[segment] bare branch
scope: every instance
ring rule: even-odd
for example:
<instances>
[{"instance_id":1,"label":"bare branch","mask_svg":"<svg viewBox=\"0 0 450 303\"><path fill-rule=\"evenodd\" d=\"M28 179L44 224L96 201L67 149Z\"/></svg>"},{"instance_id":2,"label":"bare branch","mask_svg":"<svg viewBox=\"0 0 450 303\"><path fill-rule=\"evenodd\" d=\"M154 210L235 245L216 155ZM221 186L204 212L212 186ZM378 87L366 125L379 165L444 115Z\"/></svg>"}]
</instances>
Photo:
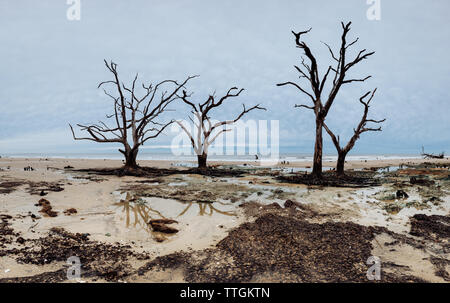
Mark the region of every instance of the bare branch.
<instances>
[{"instance_id":1,"label":"bare branch","mask_svg":"<svg viewBox=\"0 0 450 303\"><path fill-rule=\"evenodd\" d=\"M340 151L341 149L339 141L339 137L336 137L332 131L329 128L324 121L323 126L331 138L337 150Z\"/></svg>"},{"instance_id":2,"label":"bare branch","mask_svg":"<svg viewBox=\"0 0 450 303\"><path fill-rule=\"evenodd\" d=\"M295 104L295 106L293 107L298 108L302 107L313 110L316 108L313 106L309 106L301 104L302 105Z\"/></svg>"},{"instance_id":3,"label":"bare branch","mask_svg":"<svg viewBox=\"0 0 450 303\"><path fill-rule=\"evenodd\" d=\"M289 81L287 82L285 82L276 84L277 86L281 86L290 85L294 86L302 92L310 97L313 102L315 102L315 98L312 95L302 88L296 83Z\"/></svg>"},{"instance_id":4,"label":"bare branch","mask_svg":"<svg viewBox=\"0 0 450 303\"><path fill-rule=\"evenodd\" d=\"M322 41L322 43L326 45L333 59L337 62L339 62L339 60L335 55L330 46L326 43Z\"/></svg>"},{"instance_id":5,"label":"bare branch","mask_svg":"<svg viewBox=\"0 0 450 303\"><path fill-rule=\"evenodd\" d=\"M344 80L342 83L344 84L354 82L363 82L372 77L371 75L368 76L362 79L354 79Z\"/></svg>"},{"instance_id":6,"label":"bare branch","mask_svg":"<svg viewBox=\"0 0 450 303\"><path fill-rule=\"evenodd\" d=\"M308 30L296 33L293 31L291 31L294 35L296 39L296 43L297 45L301 44L300 40L300 36L303 34L309 33L310 32L312 28L308 29Z\"/></svg>"}]
</instances>

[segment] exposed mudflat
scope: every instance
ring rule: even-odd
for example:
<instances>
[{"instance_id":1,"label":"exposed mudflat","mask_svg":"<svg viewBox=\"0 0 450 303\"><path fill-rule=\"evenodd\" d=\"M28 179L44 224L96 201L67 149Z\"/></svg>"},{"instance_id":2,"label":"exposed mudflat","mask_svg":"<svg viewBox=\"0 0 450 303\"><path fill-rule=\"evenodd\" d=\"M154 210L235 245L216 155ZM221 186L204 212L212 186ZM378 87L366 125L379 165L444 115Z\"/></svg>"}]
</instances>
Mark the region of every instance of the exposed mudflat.
<instances>
[{"instance_id":1,"label":"exposed mudflat","mask_svg":"<svg viewBox=\"0 0 450 303\"><path fill-rule=\"evenodd\" d=\"M0 282L105 282L110 281L143 282L367 282L368 258L374 256L381 259L381 282L450 282L450 174L446 160L392 165L384 163L378 167L364 167L348 174L348 179L340 180L320 184L308 182L304 171L283 167L272 169L250 166L220 167L210 174L197 174L195 170L176 167L160 169L146 169L142 176L117 176L111 167L118 167L121 162L94 160L2 159L0 174ZM74 256L81 260L81 276L74 280L67 279L68 259ZM30 165L34 170L23 170Z\"/></svg>"},{"instance_id":2,"label":"exposed mudflat","mask_svg":"<svg viewBox=\"0 0 450 303\"><path fill-rule=\"evenodd\" d=\"M258 217L254 223L246 223L234 230L213 249L204 250L189 254L185 253L176 253L160 257L148 263L139 269L138 276L131 278L149 277L157 270L181 270L184 274L185 281L190 282L367 282L367 260L372 254L373 246L371 242L381 230L363 226L353 223L309 223L305 220L291 215L287 216L270 213ZM388 273L384 275L383 282L423 282L421 278L405 274Z\"/></svg>"}]
</instances>

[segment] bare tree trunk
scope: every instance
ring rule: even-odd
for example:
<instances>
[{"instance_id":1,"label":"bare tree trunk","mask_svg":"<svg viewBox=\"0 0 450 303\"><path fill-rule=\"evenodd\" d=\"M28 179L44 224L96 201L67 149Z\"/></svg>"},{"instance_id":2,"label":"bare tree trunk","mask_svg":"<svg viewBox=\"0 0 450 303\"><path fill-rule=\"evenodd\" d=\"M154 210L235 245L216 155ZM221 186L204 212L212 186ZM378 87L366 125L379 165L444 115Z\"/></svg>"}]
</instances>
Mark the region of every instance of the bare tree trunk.
<instances>
[{"instance_id":1,"label":"bare tree trunk","mask_svg":"<svg viewBox=\"0 0 450 303\"><path fill-rule=\"evenodd\" d=\"M323 141L322 132L323 124L323 120L319 119L316 119L316 135L315 146L313 162L313 166L312 175L318 178L321 178L322 174L322 157Z\"/></svg>"},{"instance_id":2,"label":"bare tree trunk","mask_svg":"<svg viewBox=\"0 0 450 303\"><path fill-rule=\"evenodd\" d=\"M204 154L204 153L200 155L197 155L198 159L198 168L201 169L206 169L207 167L206 162L207 164L207 154Z\"/></svg>"},{"instance_id":3,"label":"bare tree trunk","mask_svg":"<svg viewBox=\"0 0 450 303\"><path fill-rule=\"evenodd\" d=\"M136 148L134 149L128 149L124 152L125 160L125 168L131 169L135 169L138 168L137 162L136 162L138 151L138 149Z\"/></svg>"},{"instance_id":4,"label":"bare tree trunk","mask_svg":"<svg viewBox=\"0 0 450 303\"><path fill-rule=\"evenodd\" d=\"M347 153L343 151L339 151L338 154L337 164L336 168L336 172L337 176L344 176L344 168L346 155Z\"/></svg>"}]
</instances>

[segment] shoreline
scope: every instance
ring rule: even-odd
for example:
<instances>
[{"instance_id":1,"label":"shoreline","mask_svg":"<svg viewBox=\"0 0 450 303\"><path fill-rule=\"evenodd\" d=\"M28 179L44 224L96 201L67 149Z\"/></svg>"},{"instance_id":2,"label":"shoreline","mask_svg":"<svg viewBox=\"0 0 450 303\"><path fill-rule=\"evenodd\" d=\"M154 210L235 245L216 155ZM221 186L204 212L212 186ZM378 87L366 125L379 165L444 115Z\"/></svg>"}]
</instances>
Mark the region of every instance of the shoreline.
<instances>
[{"instance_id":1,"label":"shoreline","mask_svg":"<svg viewBox=\"0 0 450 303\"><path fill-rule=\"evenodd\" d=\"M32 163L39 162L74 163L83 166L80 168L95 168L91 165L99 165L103 168L108 167L120 167L124 162L120 159L109 159L103 158L99 159L85 158L71 158L17 157L2 157L0 160L0 167L8 164L18 162L28 162ZM450 158L446 157L442 159L426 159L419 157L415 158L409 157L403 158L395 158L371 160L346 160L345 169L365 169L391 167L398 166L402 164L407 165L416 165L426 163L440 164L449 162ZM249 167L274 168L312 168L312 161L307 160L301 161L283 161L273 165L264 165L258 160L230 160L226 161L220 160L211 160L207 162L209 166L244 165ZM137 161L140 166L162 168L178 168L195 167L197 162L194 160L138 160ZM323 160L322 164L324 168L331 169L336 166L336 160Z\"/></svg>"}]
</instances>

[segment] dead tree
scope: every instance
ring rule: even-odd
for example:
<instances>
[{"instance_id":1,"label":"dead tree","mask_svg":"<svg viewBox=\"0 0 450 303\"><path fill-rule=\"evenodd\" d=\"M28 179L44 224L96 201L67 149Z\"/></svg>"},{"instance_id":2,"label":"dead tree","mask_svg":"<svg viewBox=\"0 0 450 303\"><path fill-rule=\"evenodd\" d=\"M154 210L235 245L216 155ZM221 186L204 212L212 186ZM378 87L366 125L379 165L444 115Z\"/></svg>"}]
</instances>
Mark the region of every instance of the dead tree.
<instances>
[{"instance_id":1,"label":"dead tree","mask_svg":"<svg viewBox=\"0 0 450 303\"><path fill-rule=\"evenodd\" d=\"M371 77L371 75L361 79L347 79L346 76L348 71L354 66L363 60L374 54L374 52L366 52L366 49L361 50L353 60L347 61L347 50L358 41L358 38L349 43L347 41L347 35L350 30L351 22L345 24L341 22L343 32L341 36L341 44L339 50L339 55L336 55L328 44L324 43L328 49L332 58L335 62L335 66L330 65L322 78L319 75L317 60L306 43L301 40L301 35L309 33L311 29L302 32L296 33L292 31L295 37L296 46L303 51L309 62L305 61L304 57L302 57L301 67L294 66L299 73L299 79L305 78L311 87L311 91L309 91L298 84L292 81L276 84L279 86L292 85L311 99L312 105L301 104L294 107L301 107L313 110L315 117L315 142L312 175L321 179L322 169L322 155L323 143L322 130L325 119L342 85L354 82L363 82ZM328 77L334 75L330 90L327 96L324 96L323 90Z\"/></svg>"},{"instance_id":2,"label":"dead tree","mask_svg":"<svg viewBox=\"0 0 450 303\"><path fill-rule=\"evenodd\" d=\"M256 109L267 110L259 106L259 104L247 109L244 104L242 104L243 108L239 115L235 119L218 122L213 124L210 119L209 114L211 110L220 106L227 100L230 98L239 96L244 89L239 90L235 87L231 87L226 94L217 101L215 95L210 95L205 102L196 104L188 99L192 96L189 96L184 89L181 98L182 101L191 107L194 119L190 118L195 128L194 131L190 130L180 121L176 121L177 123L189 137L191 144L198 159L198 169L206 169L208 150L209 146L213 143L218 136L227 131L232 130L225 127L236 122L249 112Z\"/></svg>"},{"instance_id":3,"label":"dead tree","mask_svg":"<svg viewBox=\"0 0 450 303\"><path fill-rule=\"evenodd\" d=\"M421 155L425 158L423 159L443 159L444 157L444 152L441 153L437 155L430 153L432 154L426 153L424 152L424 148L422 145L422 151Z\"/></svg>"},{"instance_id":4,"label":"dead tree","mask_svg":"<svg viewBox=\"0 0 450 303\"><path fill-rule=\"evenodd\" d=\"M140 146L141 146L149 140L157 137L169 125L174 121L163 123L157 121L157 119L165 110L170 103L179 98L177 92L191 79L196 76L190 76L180 83L174 80L165 80L160 82L155 85L151 84L148 85L142 84L142 95L137 97L137 84L138 74L134 77L131 87L127 87L119 80L119 76L117 70L117 66L114 62L109 63L105 60L105 64L107 68L113 75L113 79L108 81L101 82L98 86L99 88L105 85L112 85L116 91L115 96L104 89L104 93L113 100L113 113L106 116L107 121L111 121L110 126L106 122L100 121L96 124L77 124L81 131L85 131L88 137L77 137L71 124L69 124L74 140L88 140L100 143L118 143L124 145L119 151L125 156L125 163L124 170L134 170L138 168L136 160Z\"/></svg>"},{"instance_id":5,"label":"dead tree","mask_svg":"<svg viewBox=\"0 0 450 303\"><path fill-rule=\"evenodd\" d=\"M337 163L336 168L336 174L339 176L344 176L344 171L345 159L349 151L352 149L362 133L370 131L381 131L381 127L375 128L367 127L367 123L373 123L378 124L383 122L387 119L377 120L367 118L370 105L369 104L373 98L376 91L376 88L372 92L370 91L368 92L359 99L359 101L364 107L364 111L361 119L356 129L353 130L354 132L352 136L348 142L344 147L341 147L340 142L339 136L336 137L329 127L324 123L323 125L325 129L330 136L336 148L338 155ZM366 101L363 100L370 95L369 99Z\"/></svg>"}]
</instances>

